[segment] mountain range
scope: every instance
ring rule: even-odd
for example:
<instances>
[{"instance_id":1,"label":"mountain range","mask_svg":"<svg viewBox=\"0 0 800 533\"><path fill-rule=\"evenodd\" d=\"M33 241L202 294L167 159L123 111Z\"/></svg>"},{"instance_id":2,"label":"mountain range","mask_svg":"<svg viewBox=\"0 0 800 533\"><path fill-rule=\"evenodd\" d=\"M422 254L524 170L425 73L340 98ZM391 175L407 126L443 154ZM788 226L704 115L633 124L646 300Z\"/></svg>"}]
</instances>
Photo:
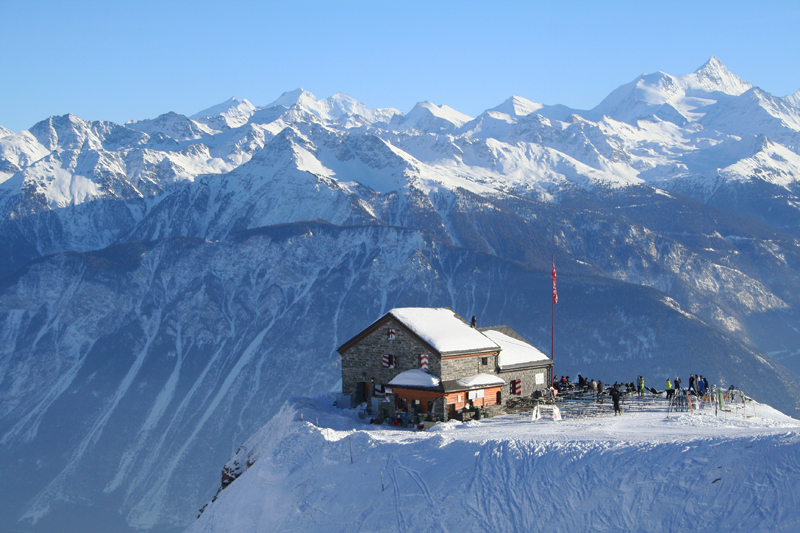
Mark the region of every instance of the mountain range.
<instances>
[{"instance_id":1,"label":"mountain range","mask_svg":"<svg viewBox=\"0 0 800 533\"><path fill-rule=\"evenodd\" d=\"M645 74L620 87L590 111L539 104L516 95L473 118L443 104L421 102L406 114L396 109L371 109L341 92L323 100L299 88L262 107L234 98L188 117L174 113L121 124L55 115L17 134L0 127L0 466L2 478L16 480L0 490L0 528L93 531L100 522L117 530L173 531L187 526L216 489L220 465L289 398L335 390L339 383L337 346L394 306L447 306L486 325L506 323L548 354L550 337L549 273L553 256L558 270L555 372L628 382L641 373L651 384L696 371L721 384L741 386L749 394L795 417L800 409L796 383L800 367L800 186L800 92L778 98L739 78L713 57L691 75Z\"/></svg>"}]
</instances>

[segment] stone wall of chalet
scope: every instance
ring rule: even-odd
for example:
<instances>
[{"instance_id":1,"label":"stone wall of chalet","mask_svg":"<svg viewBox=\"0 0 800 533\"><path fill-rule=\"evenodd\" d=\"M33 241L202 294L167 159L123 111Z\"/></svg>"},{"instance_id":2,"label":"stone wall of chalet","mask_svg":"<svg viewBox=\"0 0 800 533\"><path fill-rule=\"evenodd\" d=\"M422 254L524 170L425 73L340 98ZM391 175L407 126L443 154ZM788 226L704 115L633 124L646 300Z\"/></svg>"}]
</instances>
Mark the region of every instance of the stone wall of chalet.
<instances>
[{"instance_id":1,"label":"stone wall of chalet","mask_svg":"<svg viewBox=\"0 0 800 533\"><path fill-rule=\"evenodd\" d=\"M483 373L488 374L497 374L497 353L492 353L487 355L470 356L466 357L460 356L448 357L444 357L441 362L441 374L436 374L444 381L454 380Z\"/></svg>"},{"instance_id":2,"label":"stone wall of chalet","mask_svg":"<svg viewBox=\"0 0 800 533\"><path fill-rule=\"evenodd\" d=\"M543 367L518 369L512 370L501 370L496 374L507 382L503 387L502 394L503 402L507 401L509 398L530 396L536 390L543 390L549 387L550 381L549 366L541 366ZM521 380L521 394L517 395L510 394L510 384L512 380ZM542 374L542 384L536 384L536 374Z\"/></svg>"},{"instance_id":3,"label":"stone wall of chalet","mask_svg":"<svg viewBox=\"0 0 800 533\"><path fill-rule=\"evenodd\" d=\"M355 392L359 383L368 383L373 379L375 385L388 384L396 375L407 370L420 368L420 357L423 353L428 355L429 363L429 371L433 374L439 376L441 371L439 359L397 325L392 319L387 322L349 349L342 357L342 393L349 394ZM395 356L395 368L383 368L383 354ZM389 337L389 329L395 330L395 337L391 341Z\"/></svg>"}]
</instances>

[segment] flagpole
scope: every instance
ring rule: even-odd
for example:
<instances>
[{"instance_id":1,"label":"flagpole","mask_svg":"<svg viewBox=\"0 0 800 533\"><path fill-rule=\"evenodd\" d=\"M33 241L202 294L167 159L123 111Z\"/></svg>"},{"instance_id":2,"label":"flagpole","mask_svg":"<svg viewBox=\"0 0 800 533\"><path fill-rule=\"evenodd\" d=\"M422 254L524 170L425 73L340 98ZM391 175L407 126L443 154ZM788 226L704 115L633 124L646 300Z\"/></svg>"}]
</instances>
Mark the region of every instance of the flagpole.
<instances>
[{"instance_id":1,"label":"flagpole","mask_svg":"<svg viewBox=\"0 0 800 533\"><path fill-rule=\"evenodd\" d=\"M551 372L551 387L553 386L554 376L555 376L554 371L554 314L556 299L556 282L554 260L554 253L552 259L553 290L552 305L552 309L551 340L551 359L552 363Z\"/></svg>"}]
</instances>

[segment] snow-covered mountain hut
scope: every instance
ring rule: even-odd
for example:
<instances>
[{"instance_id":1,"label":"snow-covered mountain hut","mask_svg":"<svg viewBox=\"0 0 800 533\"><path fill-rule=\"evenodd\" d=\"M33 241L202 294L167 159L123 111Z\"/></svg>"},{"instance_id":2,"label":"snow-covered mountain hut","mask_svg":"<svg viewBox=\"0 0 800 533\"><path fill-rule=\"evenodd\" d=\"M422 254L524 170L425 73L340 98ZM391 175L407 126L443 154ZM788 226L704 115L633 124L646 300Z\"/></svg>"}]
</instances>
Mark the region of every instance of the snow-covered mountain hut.
<instances>
[{"instance_id":1,"label":"snow-covered mountain hut","mask_svg":"<svg viewBox=\"0 0 800 533\"><path fill-rule=\"evenodd\" d=\"M484 408L504 403L509 397L532 394L535 390L547 388L553 363L550 359L507 326L476 328L449 308L398 308L390 311L338 348L342 358L342 393L351 397L351 406L367 402L372 411L392 412L399 410L431 415L441 420L452 418L463 408L471 406Z\"/></svg>"}]
</instances>

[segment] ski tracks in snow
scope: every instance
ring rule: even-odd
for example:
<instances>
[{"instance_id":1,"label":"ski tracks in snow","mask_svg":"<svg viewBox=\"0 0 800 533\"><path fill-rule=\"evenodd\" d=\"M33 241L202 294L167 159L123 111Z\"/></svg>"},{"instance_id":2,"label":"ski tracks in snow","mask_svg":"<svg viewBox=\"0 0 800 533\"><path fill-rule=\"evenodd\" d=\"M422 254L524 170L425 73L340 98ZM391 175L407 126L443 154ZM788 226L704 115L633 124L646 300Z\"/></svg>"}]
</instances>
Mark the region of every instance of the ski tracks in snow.
<instances>
[{"instance_id":1,"label":"ski tracks in snow","mask_svg":"<svg viewBox=\"0 0 800 533\"><path fill-rule=\"evenodd\" d=\"M402 487L399 478L398 473L407 475L417 488L424 498L428 509L432 511L437 508L432 496L428 484L422 476L420 472L404 465L400 461L397 454L393 454L390 459L387 465L387 469L391 482L394 494L396 515L398 520L398 531L404 531L408 530L407 523L403 510L404 506L408 505L408 495L416 492L412 487L412 490L402 491Z\"/></svg>"}]
</instances>

